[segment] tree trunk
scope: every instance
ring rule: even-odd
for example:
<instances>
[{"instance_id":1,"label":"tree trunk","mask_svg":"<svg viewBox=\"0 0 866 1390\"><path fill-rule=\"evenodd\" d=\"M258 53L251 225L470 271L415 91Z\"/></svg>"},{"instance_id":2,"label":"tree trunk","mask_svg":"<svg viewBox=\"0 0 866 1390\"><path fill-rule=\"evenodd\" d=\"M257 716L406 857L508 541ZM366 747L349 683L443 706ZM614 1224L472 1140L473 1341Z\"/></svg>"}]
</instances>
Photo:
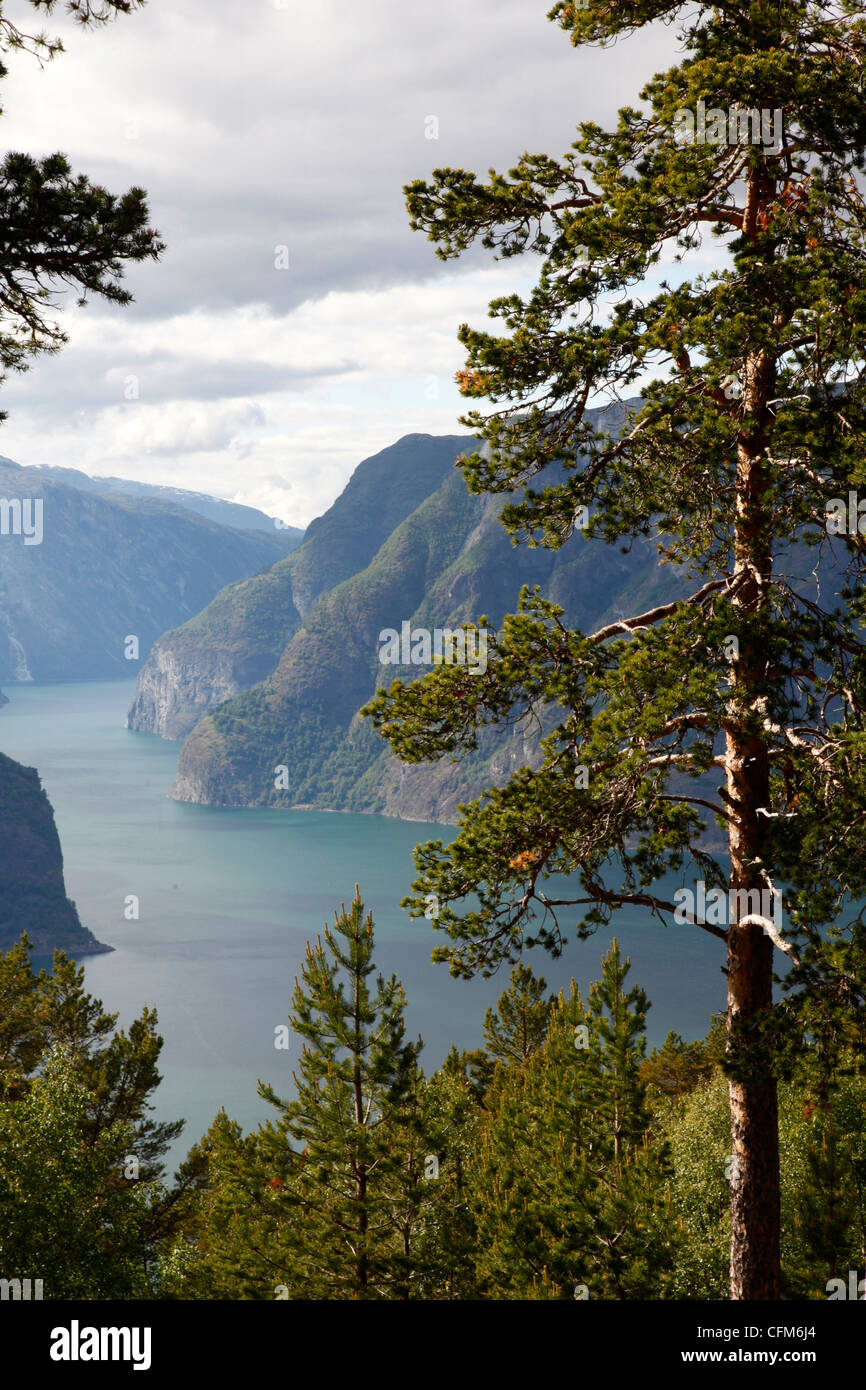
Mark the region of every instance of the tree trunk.
<instances>
[{"instance_id":1,"label":"tree trunk","mask_svg":"<svg viewBox=\"0 0 866 1390\"><path fill-rule=\"evenodd\" d=\"M780 1298L780 1195L777 1096L775 1079L771 1078L729 1082L733 1164L731 1168L731 1218L730 1297L735 1300L771 1300ZM745 1020L772 1002L772 945L758 926L732 927L729 941L728 970L728 1016L729 1030L735 1020Z\"/></svg>"},{"instance_id":2,"label":"tree trunk","mask_svg":"<svg viewBox=\"0 0 866 1390\"><path fill-rule=\"evenodd\" d=\"M366 1148L364 1130L365 1120L360 1051L356 1051L353 1060L353 1090L356 1154L355 1174L358 1221L358 1257L356 1263L356 1276L360 1297L365 1298L367 1294L369 1271ZM356 967L353 980L354 994L354 1038L356 1047L360 1049L361 1027L360 976Z\"/></svg>"},{"instance_id":3,"label":"tree trunk","mask_svg":"<svg viewBox=\"0 0 866 1390\"><path fill-rule=\"evenodd\" d=\"M739 925L744 892L768 888L761 864L765 825L759 812L770 809L769 765L763 731L759 686L764 676L767 658L759 635L743 638L738 659L732 664L730 718L726 733L726 802L732 818L729 829L731 905L728 935L728 1051L742 1069L729 1083L732 1146L730 1295L733 1300L771 1300L780 1298L780 1192L777 1093L771 1064L754 1026L755 1017L772 1006L773 944L758 924ZM775 362L770 356L757 350L746 355L742 373L742 422L738 441L734 546L735 587L732 602L745 619L758 617L768 606L772 559L772 533L764 460L771 441L772 417L768 408L775 383ZM744 237L754 239L776 187L759 165L750 174L743 220Z\"/></svg>"}]
</instances>

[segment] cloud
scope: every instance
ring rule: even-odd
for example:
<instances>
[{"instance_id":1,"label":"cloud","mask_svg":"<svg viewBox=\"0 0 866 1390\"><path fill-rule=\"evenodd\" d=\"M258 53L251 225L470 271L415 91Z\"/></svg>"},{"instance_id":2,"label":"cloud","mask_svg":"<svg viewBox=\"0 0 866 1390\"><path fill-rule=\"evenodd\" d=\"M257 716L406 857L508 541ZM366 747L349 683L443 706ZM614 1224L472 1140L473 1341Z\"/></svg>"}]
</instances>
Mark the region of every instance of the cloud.
<instances>
[{"instance_id":1,"label":"cloud","mask_svg":"<svg viewBox=\"0 0 866 1390\"><path fill-rule=\"evenodd\" d=\"M98 31L83 33L57 15L46 27L62 31L68 51L42 71L18 53L4 82L2 128L6 146L44 153L62 147L76 167L118 192L133 184L146 186L153 218L169 245L162 263L132 268L127 279L137 303L121 311L94 300L85 310L65 309L70 345L4 385L1 451L25 463L55 463L202 490L280 498L286 520L307 521L330 503L360 459L409 431L461 432L457 417L465 407L451 381L463 355L455 336L460 321L483 323L489 298L527 283L528 266L512 260L491 268L490 257L474 249L458 263L440 264L426 239L409 229L402 186L442 165L508 169L525 150L564 153L583 118L610 124L648 76L673 58L671 31L651 28L611 51L573 50L565 36L528 0L440 0L434 7L393 0L350 6L331 0L280 5L270 0L186 0L181 4L155 3Z\"/></svg>"}]
</instances>

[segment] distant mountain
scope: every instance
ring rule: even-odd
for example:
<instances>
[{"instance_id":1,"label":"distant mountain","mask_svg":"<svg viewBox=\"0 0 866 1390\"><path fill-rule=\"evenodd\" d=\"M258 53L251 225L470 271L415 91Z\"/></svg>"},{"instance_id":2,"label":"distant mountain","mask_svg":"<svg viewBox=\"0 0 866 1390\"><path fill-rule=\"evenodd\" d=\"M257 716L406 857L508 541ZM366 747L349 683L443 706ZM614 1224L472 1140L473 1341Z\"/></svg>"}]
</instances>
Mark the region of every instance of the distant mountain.
<instances>
[{"instance_id":1,"label":"distant mountain","mask_svg":"<svg viewBox=\"0 0 866 1390\"><path fill-rule=\"evenodd\" d=\"M473 759L412 767L400 765L358 711L381 683L424 672L380 664L378 638L382 629L453 627L484 612L495 627L515 605L521 584L534 584L565 609L567 620L584 628L673 597L685 583L674 568L659 568L654 544L638 540L629 552L576 537L558 552L512 546L498 519L503 501L471 496L454 464L459 453L478 447L474 437L409 436L359 466L335 507L311 526L301 547L266 573L227 590L190 623L160 639L141 674L128 726L179 738L188 732L172 794L179 799L229 805L306 805L397 814L411 819L453 820L457 804L537 757L537 740L529 735L487 734ZM612 433L620 428L620 409L600 421Z\"/></svg>"},{"instance_id":2,"label":"distant mountain","mask_svg":"<svg viewBox=\"0 0 866 1390\"><path fill-rule=\"evenodd\" d=\"M276 535L283 541L285 551L295 548L303 540L304 530L284 523L252 507L207 495L166 486L148 484L114 477L93 477L75 469L45 465L31 465L28 469L80 490L107 495L118 494L167 502L194 512L220 524L238 530L265 531ZM0 456L0 464L9 464L13 462Z\"/></svg>"},{"instance_id":3,"label":"distant mountain","mask_svg":"<svg viewBox=\"0 0 866 1390\"><path fill-rule=\"evenodd\" d=\"M264 569L286 554L286 532L230 528L175 502L76 485L2 459L0 463L0 682L51 682L114 678L133 675L160 634L200 611L224 586Z\"/></svg>"},{"instance_id":4,"label":"distant mountain","mask_svg":"<svg viewBox=\"0 0 866 1390\"><path fill-rule=\"evenodd\" d=\"M114 949L102 944L81 924L76 907L67 896L64 883L62 854L52 809L35 769L25 767L0 753L0 944L0 950L7 951L26 931L36 955L50 955L56 947L77 959Z\"/></svg>"}]
</instances>

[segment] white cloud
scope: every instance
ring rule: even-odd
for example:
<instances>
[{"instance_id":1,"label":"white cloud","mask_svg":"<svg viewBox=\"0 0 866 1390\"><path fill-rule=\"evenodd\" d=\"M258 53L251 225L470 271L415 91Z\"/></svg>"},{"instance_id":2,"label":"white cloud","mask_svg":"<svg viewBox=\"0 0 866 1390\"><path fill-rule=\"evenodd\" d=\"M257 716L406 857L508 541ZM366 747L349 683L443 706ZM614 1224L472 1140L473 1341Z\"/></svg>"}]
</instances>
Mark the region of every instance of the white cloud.
<instances>
[{"instance_id":1,"label":"white cloud","mask_svg":"<svg viewBox=\"0 0 866 1390\"><path fill-rule=\"evenodd\" d=\"M361 459L409 431L462 433L456 417L466 408L452 382L464 356L455 336L460 321L483 325L490 297L517 288L528 268L513 261L492 266L481 252L442 266L426 239L409 229L401 186L441 165L508 169L525 149L563 153L582 118L612 123L617 106L633 102L643 80L673 58L671 32L651 29L610 51L579 50L527 0L439 0L435 7L388 0L350 6L330 0L279 7L271 0L155 0L142 11L87 34L56 18L46 27L63 30L68 51L42 72L23 54L14 55L4 90L2 127L6 145L44 153L61 147L78 167L116 191L142 183L169 249L162 263L133 268L129 281L138 302L122 311L94 303L66 315L70 345L4 385L0 451L24 463L52 463L242 497L302 523L326 508ZM275 269L274 247L288 245L290 269ZM439 118L439 139L424 138L429 115Z\"/></svg>"}]
</instances>

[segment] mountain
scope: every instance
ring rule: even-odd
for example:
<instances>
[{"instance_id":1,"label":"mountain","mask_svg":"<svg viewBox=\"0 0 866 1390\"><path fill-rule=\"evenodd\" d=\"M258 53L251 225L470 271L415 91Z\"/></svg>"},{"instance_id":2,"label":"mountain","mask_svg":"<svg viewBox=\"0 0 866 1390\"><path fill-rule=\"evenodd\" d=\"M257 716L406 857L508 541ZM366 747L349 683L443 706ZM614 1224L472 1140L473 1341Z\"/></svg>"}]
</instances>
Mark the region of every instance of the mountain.
<instances>
[{"instance_id":1,"label":"mountain","mask_svg":"<svg viewBox=\"0 0 866 1390\"><path fill-rule=\"evenodd\" d=\"M529 733L489 731L471 759L410 767L400 765L358 711L382 682L424 674L420 669L383 666L379 659L379 635L384 629L454 627L485 612L494 627L514 608L521 584L535 584L565 610L567 622L587 628L682 593L684 579L669 566L660 569L655 545L637 540L629 553L576 536L557 552L512 546L498 519L503 500L471 496L454 462L460 453L478 447L473 437L409 436L358 467L345 491L326 515L311 525L300 548L263 575L227 590L190 623L160 639L141 673L128 726L174 737L189 736L180 756L175 798L218 805L303 805L394 814L413 819L454 820L457 804L537 757L537 738ZM615 433L624 414L622 409L604 415L603 427Z\"/></svg>"},{"instance_id":2,"label":"mountain","mask_svg":"<svg viewBox=\"0 0 866 1390\"><path fill-rule=\"evenodd\" d=\"M56 946L77 959L113 949L102 944L81 924L76 907L66 895L61 848L51 806L35 769L25 767L0 754L0 933L0 950L7 951L26 931L36 955L50 955Z\"/></svg>"},{"instance_id":3,"label":"mountain","mask_svg":"<svg viewBox=\"0 0 866 1390\"><path fill-rule=\"evenodd\" d=\"M263 681L274 669L287 645L324 592L367 567L397 525L442 484L460 453L475 446L473 436L409 435L360 464L332 508L309 525L302 545L266 572L224 589L204 611L176 630L166 633L156 644L140 675L127 727L175 739L185 737L207 710Z\"/></svg>"},{"instance_id":4,"label":"mountain","mask_svg":"<svg viewBox=\"0 0 866 1390\"><path fill-rule=\"evenodd\" d=\"M300 544L304 534L303 529L289 525L252 507L203 494L166 486L149 484L112 477L92 477L76 469L45 465L30 465L27 469L80 490L107 495L118 494L171 503L196 513L225 526L238 530L264 531L278 536L283 542L286 551ZM12 461L0 456L0 464L8 464Z\"/></svg>"},{"instance_id":5,"label":"mountain","mask_svg":"<svg viewBox=\"0 0 866 1390\"><path fill-rule=\"evenodd\" d=\"M124 677L139 669L155 638L200 611L224 586L264 569L286 554L287 542L283 532L230 528L169 500L96 491L2 459L0 463L0 682L60 682Z\"/></svg>"}]
</instances>

